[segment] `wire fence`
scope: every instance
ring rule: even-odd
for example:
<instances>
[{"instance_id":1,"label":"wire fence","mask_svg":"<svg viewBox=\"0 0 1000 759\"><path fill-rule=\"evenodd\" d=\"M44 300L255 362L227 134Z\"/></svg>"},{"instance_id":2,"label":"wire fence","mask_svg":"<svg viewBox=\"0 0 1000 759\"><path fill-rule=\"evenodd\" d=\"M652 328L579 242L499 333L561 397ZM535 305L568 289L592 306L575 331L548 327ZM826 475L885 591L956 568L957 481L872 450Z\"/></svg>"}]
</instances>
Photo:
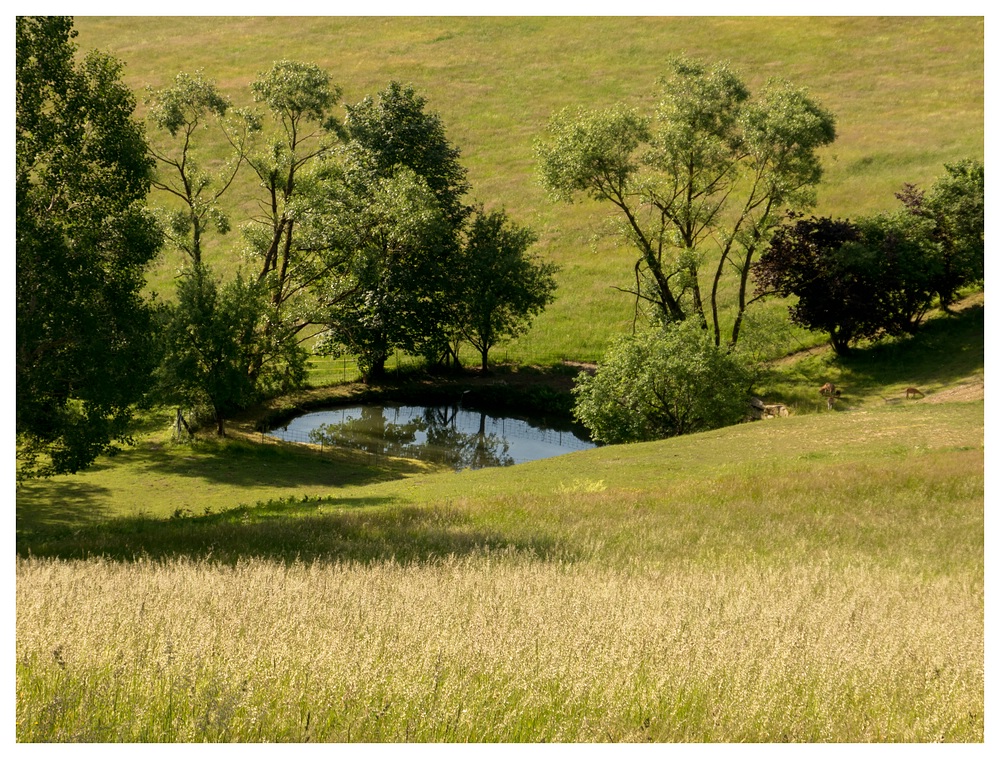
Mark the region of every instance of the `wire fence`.
<instances>
[{"instance_id":1,"label":"wire fence","mask_svg":"<svg viewBox=\"0 0 1000 759\"><path fill-rule=\"evenodd\" d=\"M374 464L378 465L393 456L380 450L372 450L362 447L351 447L331 443L321 437L313 439L310 433L295 430L277 429L270 431L263 431L259 433L261 442L265 442L267 439L278 440L283 442L309 446L322 454L329 454L349 452L366 457Z\"/></svg>"},{"instance_id":2,"label":"wire fence","mask_svg":"<svg viewBox=\"0 0 1000 759\"><path fill-rule=\"evenodd\" d=\"M361 375L356 357L351 356L333 357L314 355L309 358L309 375L311 384L319 386L329 384L346 383L360 381ZM554 366L570 361L586 361L587 359L570 359L563 352L531 353L530 361L521 355L499 350L490 354L490 366L496 366L512 362L529 363L544 366ZM398 372L422 368L426 366L426 361L421 357L408 355L397 351L386 363L386 370ZM463 365L467 367L479 367L479 358L462 355Z\"/></svg>"}]
</instances>

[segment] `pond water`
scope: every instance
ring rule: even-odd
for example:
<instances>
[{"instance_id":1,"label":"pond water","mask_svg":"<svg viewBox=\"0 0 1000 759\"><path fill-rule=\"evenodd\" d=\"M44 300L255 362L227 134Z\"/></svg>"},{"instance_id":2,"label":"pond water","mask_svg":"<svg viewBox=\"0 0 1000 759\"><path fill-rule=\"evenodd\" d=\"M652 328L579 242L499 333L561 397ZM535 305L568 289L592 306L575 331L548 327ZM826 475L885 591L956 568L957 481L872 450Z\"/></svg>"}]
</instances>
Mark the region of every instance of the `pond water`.
<instances>
[{"instance_id":1,"label":"pond water","mask_svg":"<svg viewBox=\"0 0 1000 759\"><path fill-rule=\"evenodd\" d=\"M368 404L307 413L267 433L283 440L354 448L377 455L419 459L449 465L456 469L507 466L594 447L592 443L566 429L555 429L520 418L496 415L455 405L449 406L418 406L387 404Z\"/></svg>"}]
</instances>

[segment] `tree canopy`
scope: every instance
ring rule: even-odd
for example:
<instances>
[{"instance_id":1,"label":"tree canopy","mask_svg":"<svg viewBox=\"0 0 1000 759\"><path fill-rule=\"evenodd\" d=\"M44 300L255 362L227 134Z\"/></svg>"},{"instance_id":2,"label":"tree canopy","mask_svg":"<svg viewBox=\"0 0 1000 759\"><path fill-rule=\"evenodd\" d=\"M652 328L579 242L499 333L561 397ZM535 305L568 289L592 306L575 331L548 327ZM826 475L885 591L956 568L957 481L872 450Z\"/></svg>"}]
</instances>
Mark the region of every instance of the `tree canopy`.
<instances>
[{"instance_id":1,"label":"tree canopy","mask_svg":"<svg viewBox=\"0 0 1000 759\"><path fill-rule=\"evenodd\" d=\"M933 246L937 265L933 285L942 306L946 308L953 304L960 288L980 281L984 278L985 184L983 163L971 158L945 166L945 173L935 181L927 193L908 183L897 196L911 214L915 225L922 221L928 227L927 234Z\"/></svg>"},{"instance_id":2,"label":"tree canopy","mask_svg":"<svg viewBox=\"0 0 1000 759\"><path fill-rule=\"evenodd\" d=\"M633 442L658 439L735 424L747 416L754 373L752 367L740 352L716 346L709 333L692 319L620 338L610 348L594 375L581 374L574 389L576 397L575 415L590 431L595 440L607 443Z\"/></svg>"},{"instance_id":3,"label":"tree canopy","mask_svg":"<svg viewBox=\"0 0 1000 759\"><path fill-rule=\"evenodd\" d=\"M748 281L752 261L786 209L809 207L822 173L817 150L835 140L834 118L801 89L782 81L770 81L755 95L726 64L708 66L682 57L670 62L668 75L662 79L659 100L652 116L620 104L601 110L565 109L552 117L546 138L535 143L541 180L555 198L570 202L580 193L615 207L618 233L636 252L634 297L652 307L653 321L672 322L691 317L712 331L717 345L723 343L723 316L720 285L727 269L736 273L738 286L727 342L736 344L749 302Z\"/></svg>"},{"instance_id":4,"label":"tree canopy","mask_svg":"<svg viewBox=\"0 0 1000 759\"><path fill-rule=\"evenodd\" d=\"M321 350L336 356L345 351L356 355L365 380L381 379L387 358L398 348L420 353L427 343L440 339L448 295L443 286L447 279L447 262L453 250L453 230L426 181L411 169L401 166L389 176L381 177L374 171L367 152L361 148L356 160L336 169L337 178L328 177L323 184L323 202L314 206L318 214L311 223L321 228L327 249L346 252L338 276L329 278L320 296L326 330Z\"/></svg>"},{"instance_id":5,"label":"tree canopy","mask_svg":"<svg viewBox=\"0 0 1000 759\"><path fill-rule=\"evenodd\" d=\"M438 115L427 110L426 99L416 93L412 86L393 81L373 97L369 96L354 106L348 106L345 127L350 140L366 150L377 176L390 176L398 166L406 166L426 182L452 226L458 229L471 210L462 200L470 188L466 170L460 162L460 150L448 140L443 123Z\"/></svg>"},{"instance_id":6,"label":"tree canopy","mask_svg":"<svg viewBox=\"0 0 1000 759\"><path fill-rule=\"evenodd\" d=\"M931 304L934 295L933 282L937 262L928 253L928 242L919 225L914 225L907 214L881 214L851 222L847 220L793 217L775 232L766 251L754 269L759 293L796 297L789 310L792 321L806 328L828 332L832 346L839 355L846 355L857 340L913 331Z\"/></svg>"},{"instance_id":7,"label":"tree canopy","mask_svg":"<svg viewBox=\"0 0 1000 759\"><path fill-rule=\"evenodd\" d=\"M212 122L221 123L232 105L200 71L193 74L179 73L171 86L156 91L150 90L147 96L148 118L160 133L166 132L170 139L162 138L162 144L151 143L149 149L157 165L152 184L154 188L179 201L181 208L171 211L163 210L165 232L169 243L183 251L194 266L202 263L202 238L210 229L225 235L230 229L230 223L220 204L220 199L232 185L242 163L242 147L249 132L244 130L231 160L220 171L212 171L204 167L200 153L200 139Z\"/></svg>"},{"instance_id":8,"label":"tree canopy","mask_svg":"<svg viewBox=\"0 0 1000 759\"><path fill-rule=\"evenodd\" d=\"M457 322L463 337L480 353L482 371L487 372L489 352L500 340L518 336L528 329L533 318L552 301L556 287L554 276L557 270L554 264L542 261L528 252L538 237L531 229L517 225L501 210L486 212L480 208L471 219L456 266L451 273L459 291L456 303L458 310Z\"/></svg>"},{"instance_id":9,"label":"tree canopy","mask_svg":"<svg viewBox=\"0 0 1000 759\"><path fill-rule=\"evenodd\" d=\"M141 126L134 118L135 98L121 80L121 63L95 51L76 64L71 18L16 18L16 420L19 477L78 471L127 436L132 410L150 385L154 358L151 309L141 294L146 268L159 249L163 236L145 205L152 167Z\"/></svg>"},{"instance_id":10,"label":"tree canopy","mask_svg":"<svg viewBox=\"0 0 1000 759\"><path fill-rule=\"evenodd\" d=\"M156 373L159 400L193 408L208 407L220 437L225 434L225 420L269 392L281 392L304 382L305 367L300 352L293 350L295 343L273 333L270 341L264 344L257 328L270 307L266 290L259 282L240 276L221 284L204 263L186 268L179 277L176 304L161 308L159 329L161 359ZM266 371L253 372L254 365L261 353L270 354L264 364Z\"/></svg>"}]
</instances>

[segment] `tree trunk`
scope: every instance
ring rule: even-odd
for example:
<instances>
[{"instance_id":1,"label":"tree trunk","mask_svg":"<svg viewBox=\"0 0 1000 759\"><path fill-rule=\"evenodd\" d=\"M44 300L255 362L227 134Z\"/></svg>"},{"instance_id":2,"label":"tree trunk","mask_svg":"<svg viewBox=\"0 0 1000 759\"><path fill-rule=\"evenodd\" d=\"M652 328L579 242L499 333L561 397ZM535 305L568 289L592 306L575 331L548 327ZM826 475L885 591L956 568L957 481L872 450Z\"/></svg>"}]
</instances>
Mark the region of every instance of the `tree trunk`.
<instances>
[{"instance_id":1,"label":"tree trunk","mask_svg":"<svg viewBox=\"0 0 1000 759\"><path fill-rule=\"evenodd\" d=\"M371 384L383 380L386 375L385 364L387 357L383 356L373 360L372 364L368 371L363 375L362 379L365 384Z\"/></svg>"},{"instance_id":2,"label":"tree trunk","mask_svg":"<svg viewBox=\"0 0 1000 759\"><path fill-rule=\"evenodd\" d=\"M839 356L846 356L850 355L850 337L846 337L842 335L831 333L831 344L835 352Z\"/></svg>"}]
</instances>

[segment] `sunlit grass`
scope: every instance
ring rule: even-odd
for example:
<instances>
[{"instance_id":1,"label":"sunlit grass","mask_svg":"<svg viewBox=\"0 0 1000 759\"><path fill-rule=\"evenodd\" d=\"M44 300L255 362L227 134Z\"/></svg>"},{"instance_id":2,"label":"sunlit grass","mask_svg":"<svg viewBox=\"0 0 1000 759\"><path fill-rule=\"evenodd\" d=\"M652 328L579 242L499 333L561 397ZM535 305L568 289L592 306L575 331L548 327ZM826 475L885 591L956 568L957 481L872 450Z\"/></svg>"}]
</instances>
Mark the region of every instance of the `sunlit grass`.
<instances>
[{"instance_id":1,"label":"sunlit grass","mask_svg":"<svg viewBox=\"0 0 1000 759\"><path fill-rule=\"evenodd\" d=\"M589 201L568 206L549 201L536 178L532 146L554 112L566 106L602 107L618 101L650 106L664 59L679 52L708 60L728 59L756 89L770 76L784 77L805 88L837 117L838 139L823 155L825 178L819 189L817 213L851 217L897 206L893 194L907 181L925 186L942 173L944 163L984 154L984 19L973 17L532 17L455 17L297 17L241 18L77 17L81 50L100 46L126 61L125 80L135 89L166 86L177 72L201 69L241 105L249 104L248 83L277 59L290 58L320 64L344 90L344 102L353 104L385 87L392 78L411 83L443 119L449 139L460 149L474 189L471 200L504 207L518 223L530 226L541 236L537 252L561 266L557 298L526 336L504 348L509 358L536 363L600 358L610 339L631 328L631 299L613 288L630 286L634 256L606 238L595 247L591 239L600 233L608 210ZM209 238L206 260L222 268L237 266L235 230L228 238ZM168 253L150 278L151 287L169 298L178 257ZM255 185L248 179L229 199L237 222L254 209Z\"/></svg>"},{"instance_id":2,"label":"sunlit grass","mask_svg":"<svg viewBox=\"0 0 1000 759\"><path fill-rule=\"evenodd\" d=\"M982 576L972 569L935 579L867 564L832 565L822 558L787 568L750 561L727 567L675 566L666 571L619 571L484 553L417 564L282 564L252 559L230 567L182 560L128 564L20 559L17 563L17 732L21 741L506 741L665 741L698 742L837 741L974 742L983 740L983 675Z\"/></svg>"},{"instance_id":3,"label":"sunlit grass","mask_svg":"<svg viewBox=\"0 0 1000 759\"><path fill-rule=\"evenodd\" d=\"M217 513L187 513L168 520L127 516L127 504L112 492L107 504L122 515L89 521L50 504L17 539L17 732L20 741L915 741L983 741L984 489L982 401L797 416L654 443L597 449L501 470L362 479L327 495L251 501ZM265 462L259 457L226 456L249 477Z\"/></svg>"}]
</instances>

